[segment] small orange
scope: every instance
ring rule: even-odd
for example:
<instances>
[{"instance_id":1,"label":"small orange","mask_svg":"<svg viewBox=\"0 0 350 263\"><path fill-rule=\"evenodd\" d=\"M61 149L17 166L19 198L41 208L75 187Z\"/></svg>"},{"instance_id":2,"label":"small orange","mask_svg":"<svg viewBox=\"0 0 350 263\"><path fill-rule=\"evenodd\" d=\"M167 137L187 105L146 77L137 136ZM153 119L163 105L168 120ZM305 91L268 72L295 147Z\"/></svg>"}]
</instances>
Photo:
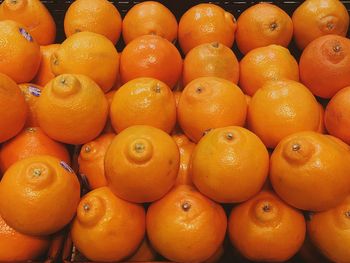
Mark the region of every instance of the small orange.
<instances>
[{"instance_id":1,"label":"small orange","mask_svg":"<svg viewBox=\"0 0 350 263\"><path fill-rule=\"evenodd\" d=\"M114 129L111 122L110 113L110 108L112 103L113 97L116 91L117 90L112 90L106 93L105 92L105 96L108 102L108 117L104 128L102 133L115 133Z\"/></svg>"},{"instance_id":2,"label":"small orange","mask_svg":"<svg viewBox=\"0 0 350 263\"><path fill-rule=\"evenodd\" d=\"M226 79L236 84L238 83L239 73L239 64L237 59L235 55L231 49L217 42L207 43L195 47L188 52L185 58L183 68L183 84L186 85L193 80L200 77L218 77Z\"/></svg>"},{"instance_id":3,"label":"small orange","mask_svg":"<svg viewBox=\"0 0 350 263\"><path fill-rule=\"evenodd\" d=\"M122 28L123 38L126 44L127 44L134 39L140 36L147 35L151 34L160 36L172 42L176 41L178 30L178 26L176 18L170 10L162 4L158 2L154 1L145 1L140 3L136 4L128 11L123 20L123 24Z\"/></svg>"},{"instance_id":4,"label":"small orange","mask_svg":"<svg viewBox=\"0 0 350 263\"><path fill-rule=\"evenodd\" d=\"M151 246L147 238L144 238L144 239L139 247L132 257L128 258L128 261L131 262L154 262L156 258L156 254L157 255L155 251Z\"/></svg>"},{"instance_id":5,"label":"small orange","mask_svg":"<svg viewBox=\"0 0 350 263\"><path fill-rule=\"evenodd\" d=\"M302 246L305 236L306 229L305 220L302 213L296 209L287 205L274 194L267 191L263 191L250 200L238 205L233 208L229 218L229 235L232 243L241 254L250 260L262 262L284 262L291 258Z\"/></svg>"},{"instance_id":6,"label":"small orange","mask_svg":"<svg viewBox=\"0 0 350 263\"><path fill-rule=\"evenodd\" d=\"M243 126L245 122L246 116L247 106L245 97L242 91L233 83L224 79L213 77L203 77L194 80L188 84L182 92L177 110L179 124L186 135L194 142L198 142L205 132L210 129L228 126L232 125Z\"/></svg>"},{"instance_id":7,"label":"small orange","mask_svg":"<svg viewBox=\"0 0 350 263\"><path fill-rule=\"evenodd\" d=\"M179 23L178 36L179 43L182 50L186 55L192 48L201 44L213 42L218 42L231 48L233 44L237 25L234 16L217 5L208 3L202 3L204 4L199 4L192 7L185 12L181 18Z\"/></svg>"},{"instance_id":8,"label":"small orange","mask_svg":"<svg viewBox=\"0 0 350 263\"><path fill-rule=\"evenodd\" d=\"M27 119L25 125L25 127L34 127L39 126L36 113L37 102L41 94L41 92L43 88L40 86L34 84L26 83L24 84L19 84L19 87L24 95L25 99L26 102L28 106L28 110Z\"/></svg>"},{"instance_id":9,"label":"small orange","mask_svg":"<svg viewBox=\"0 0 350 263\"><path fill-rule=\"evenodd\" d=\"M319 104L320 114L320 121L319 126L317 131L320 133L325 133L326 130L325 125L325 109L324 109L322 104L321 103L317 103Z\"/></svg>"}]
</instances>

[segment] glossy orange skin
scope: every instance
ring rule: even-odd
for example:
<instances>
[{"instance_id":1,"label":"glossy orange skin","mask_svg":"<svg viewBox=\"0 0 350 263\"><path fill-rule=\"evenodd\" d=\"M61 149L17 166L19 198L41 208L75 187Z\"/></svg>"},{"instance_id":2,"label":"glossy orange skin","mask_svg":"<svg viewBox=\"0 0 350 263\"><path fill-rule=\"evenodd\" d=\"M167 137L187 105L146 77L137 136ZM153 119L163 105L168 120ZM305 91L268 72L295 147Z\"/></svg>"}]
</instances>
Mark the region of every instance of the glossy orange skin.
<instances>
[{"instance_id":1,"label":"glossy orange skin","mask_svg":"<svg viewBox=\"0 0 350 263\"><path fill-rule=\"evenodd\" d=\"M132 41L126 46L121 54L120 61L120 70L121 82L125 83L133 79L141 77L148 77L155 78L167 84L172 89L178 81L182 72L182 64L183 64L181 56L179 52L173 44L167 40L157 35L145 35L137 38Z\"/></svg>"},{"instance_id":2,"label":"glossy orange skin","mask_svg":"<svg viewBox=\"0 0 350 263\"><path fill-rule=\"evenodd\" d=\"M34 84L26 83L24 84L19 84L19 87L24 95L28 110L27 118L26 122L24 126L27 127L35 127L39 126L36 113L36 104L41 94L43 87Z\"/></svg>"},{"instance_id":3,"label":"glossy orange skin","mask_svg":"<svg viewBox=\"0 0 350 263\"><path fill-rule=\"evenodd\" d=\"M232 243L242 255L252 261L267 262L283 262L288 260L299 250L303 243L305 236L306 229L305 220L303 214L296 209L291 207L278 198L278 196L269 191L263 191L251 199L234 207L231 212L229 219L229 235ZM263 209L270 209L266 211Z\"/></svg>"},{"instance_id":4,"label":"glossy orange skin","mask_svg":"<svg viewBox=\"0 0 350 263\"><path fill-rule=\"evenodd\" d=\"M151 204L146 214L147 233L153 247L161 254L172 261L179 262L202 262L209 258L216 252L223 242L227 225L227 219L224 211L222 207L204 196L190 186L182 185L175 188L161 199Z\"/></svg>"}]
</instances>

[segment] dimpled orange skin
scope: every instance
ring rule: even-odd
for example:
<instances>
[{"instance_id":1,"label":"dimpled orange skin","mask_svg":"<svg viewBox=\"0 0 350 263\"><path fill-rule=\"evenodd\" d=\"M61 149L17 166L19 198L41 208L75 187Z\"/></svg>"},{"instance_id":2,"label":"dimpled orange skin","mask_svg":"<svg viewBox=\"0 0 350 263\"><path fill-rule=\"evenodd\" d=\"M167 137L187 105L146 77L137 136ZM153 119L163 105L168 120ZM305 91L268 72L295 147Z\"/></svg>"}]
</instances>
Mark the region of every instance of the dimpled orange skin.
<instances>
[{"instance_id":1,"label":"dimpled orange skin","mask_svg":"<svg viewBox=\"0 0 350 263\"><path fill-rule=\"evenodd\" d=\"M231 49L217 42L207 43L198 46L192 49L188 53L185 58L184 62L183 75L183 84L186 85L193 80L200 77L208 77L210 76L223 78L228 80L236 84L238 83L239 73L239 63L235 55Z\"/></svg>"},{"instance_id":2,"label":"dimpled orange skin","mask_svg":"<svg viewBox=\"0 0 350 263\"><path fill-rule=\"evenodd\" d=\"M305 220L303 214L295 208L291 207L278 198L278 196L268 191L263 191L251 199L234 207L231 212L229 219L229 224L228 231L232 243L239 251L243 256L253 261L284 262L291 258L302 246L305 236L306 229Z\"/></svg>"},{"instance_id":3,"label":"dimpled orange skin","mask_svg":"<svg viewBox=\"0 0 350 263\"><path fill-rule=\"evenodd\" d=\"M72 169L64 167L60 160L54 157L47 155L37 155L17 162L8 169L4 175L0 183L0 212L6 223L21 233L32 235L47 235L55 233L69 223L73 218L80 199L80 185L78 180Z\"/></svg>"},{"instance_id":4,"label":"dimpled orange skin","mask_svg":"<svg viewBox=\"0 0 350 263\"><path fill-rule=\"evenodd\" d=\"M30 82L35 76L39 68L41 58L40 47L28 32L28 30L22 25L16 22L9 20L0 21L0 55L1 59L0 64L0 72L7 75L17 83L21 83Z\"/></svg>"},{"instance_id":5,"label":"dimpled orange skin","mask_svg":"<svg viewBox=\"0 0 350 263\"><path fill-rule=\"evenodd\" d=\"M24 126L27 127L34 127L39 126L36 113L36 104L41 94L43 87L34 84L26 83L24 84L19 84L19 87L24 95L26 103L27 103L28 107L28 111L27 118L26 122Z\"/></svg>"},{"instance_id":6,"label":"dimpled orange skin","mask_svg":"<svg viewBox=\"0 0 350 263\"><path fill-rule=\"evenodd\" d=\"M135 5L128 11L123 20L123 24L122 28L123 38L126 44L138 37L143 35L147 35L151 34L160 36L172 42L176 41L178 30L178 26L176 18L172 12L166 7L162 4L158 2L154 1L145 1Z\"/></svg>"},{"instance_id":7,"label":"dimpled orange skin","mask_svg":"<svg viewBox=\"0 0 350 263\"><path fill-rule=\"evenodd\" d=\"M202 138L195 148L191 160L191 177L194 184L200 192L217 202L226 203L242 202L252 197L260 191L268 175L269 165L269 155L267 150L263 143L256 135L244 128L235 126L213 129Z\"/></svg>"},{"instance_id":8,"label":"dimpled orange skin","mask_svg":"<svg viewBox=\"0 0 350 263\"><path fill-rule=\"evenodd\" d=\"M79 251L90 260L105 262L119 261L131 255L140 246L145 234L145 209L140 205L125 201L115 196L109 188L105 187L101 187L90 192L82 198L77 209L77 215L73 222L71 230L72 241Z\"/></svg>"},{"instance_id":9,"label":"dimpled orange skin","mask_svg":"<svg viewBox=\"0 0 350 263\"><path fill-rule=\"evenodd\" d=\"M178 36L179 43L182 50L185 54L189 52L194 47L204 43L208 43L216 41L231 48L233 44L237 25L234 16L220 7L214 4L202 3L204 4L199 4L187 10L181 18L179 23Z\"/></svg>"},{"instance_id":10,"label":"dimpled orange skin","mask_svg":"<svg viewBox=\"0 0 350 263\"><path fill-rule=\"evenodd\" d=\"M192 187L186 185L182 185L175 188L161 199L156 202L152 203L148 209L146 217L147 233L152 246L162 255L171 261L180 262L202 262L209 258L218 250L224 239L227 226L227 219L224 211L222 207L203 195Z\"/></svg>"},{"instance_id":11,"label":"dimpled orange skin","mask_svg":"<svg viewBox=\"0 0 350 263\"><path fill-rule=\"evenodd\" d=\"M239 85L242 89L244 93L251 96L269 80L276 80L287 79L299 81L299 71L298 64L294 57L290 53L288 49L278 45L269 45L271 46L262 47L254 49L247 53L240 62L240 70Z\"/></svg>"},{"instance_id":12,"label":"dimpled orange skin","mask_svg":"<svg viewBox=\"0 0 350 263\"><path fill-rule=\"evenodd\" d=\"M194 142L198 142L206 131L210 129L228 126L232 125L243 126L246 118L247 105L245 97L243 93L238 86L227 80L214 77L204 77L193 80L186 86L181 95L177 111L178 122L186 135Z\"/></svg>"},{"instance_id":13,"label":"dimpled orange skin","mask_svg":"<svg viewBox=\"0 0 350 263\"><path fill-rule=\"evenodd\" d=\"M320 252L333 262L350 262L350 252L347 247L350 241L349 228L350 230L350 199L348 196L341 204L329 210L322 212L311 214L311 219L307 223L308 234L314 245L318 248Z\"/></svg>"},{"instance_id":14,"label":"dimpled orange skin","mask_svg":"<svg viewBox=\"0 0 350 263\"><path fill-rule=\"evenodd\" d=\"M125 83L133 79L141 77L150 77L155 78L167 84L171 89L175 86L181 76L182 70L182 64L183 64L181 56L179 52L173 44L167 40L157 35L145 35L137 38L132 41L126 46L121 54L120 61L120 74L122 83Z\"/></svg>"},{"instance_id":15,"label":"dimpled orange skin","mask_svg":"<svg viewBox=\"0 0 350 263\"><path fill-rule=\"evenodd\" d=\"M257 135L264 143L269 148L275 148L279 142L285 137L291 134L302 131L318 131L320 127L320 109L317 101L311 92L303 85L298 82L289 80L281 80L279 81L270 81L265 83L253 96L248 108L247 121L249 129Z\"/></svg>"},{"instance_id":16,"label":"dimpled orange skin","mask_svg":"<svg viewBox=\"0 0 350 263\"><path fill-rule=\"evenodd\" d=\"M166 84L156 79L150 78L138 78L128 82L118 89L113 97L110 109L110 116L112 125L118 133L128 127L135 125L149 125L163 130L168 133L172 131L176 122L176 110L175 99L171 90Z\"/></svg>"},{"instance_id":17,"label":"dimpled orange skin","mask_svg":"<svg viewBox=\"0 0 350 263\"><path fill-rule=\"evenodd\" d=\"M331 34L346 36L349 25L349 15L343 3L337 0L306 0L297 7L292 16L294 28L294 39L299 49L303 49L313 40L324 35Z\"/></svg>"},{"instance_id":18,"label":"dimpled orange skin","mask_svg":"<svg viewBox=\"0 0 350 263\"><path fill-rule=\"evenodd\" d=\"M112 141L115 136L115 133L108 133L100 136L95 140L85 144L82 147L78 158L79 168L79 172L85 176L88 180L89 185L91 189L95 189L100 187L107 186L107 181L105 175L104 158L107 150Z\"/></svg>"},{"instance_id":19,"label":"dimpled orange skin","mask_svg":"<svg viewBox=\"0 0 350 263\"><path fill-rule=\"evenodd\" d=\"M92 140L98 136L103 129L108 115L108 103L104 94L97 84L87 77L82 75L68 74L63 74L50 81L45 87L39 99L37 109L37 114L40 126L51 138L65 143L74 144L83 144Z\"/></svg>"},{"instance_id":20,"label":"dimpled orange skin","mask_svg":"<svg viewBox=\"0 0 350 263\"><path fill-rule=\"evenodd\" d=\"M350 192L348 185L350 184L350 176L349 172L350 166L350 147L340 140L332 136L308 131L293 134L283 139L274 150L270 160L270 179L273 187L276 192L283 200L297 208L310 211L323 211L331 208L339 204Z\"/></svg>"},{"instance_id":21,"label":"dimpled orange skin","mask_svg":"<svg viewBox=\"0 0 350 263\"><path fill-rule=\"evenodd\" d=\"M136 125L125 129L114 138L106 153L105 160L105 169L108 185L115 194L120 197L131 202L141 203L154 201L165 195L173 186L175 182L179 167L179 151L177 145L169 135L161 130L150 126Z\"/></svg>"}]
</instances>

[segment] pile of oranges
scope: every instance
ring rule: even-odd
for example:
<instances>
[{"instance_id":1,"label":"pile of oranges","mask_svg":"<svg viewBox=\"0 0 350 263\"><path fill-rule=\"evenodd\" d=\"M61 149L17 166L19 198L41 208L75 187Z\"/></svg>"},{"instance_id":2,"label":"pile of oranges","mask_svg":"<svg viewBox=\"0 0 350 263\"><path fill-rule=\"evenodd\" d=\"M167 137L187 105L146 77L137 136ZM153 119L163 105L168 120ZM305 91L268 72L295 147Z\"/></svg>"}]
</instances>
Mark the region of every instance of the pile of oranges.
<instances>
[{"instance_id":1,"label":"pile of oranges","mask_svg":"<svg viewBox=\"0 0 350 263\"><path fill-rule=\"evenodd\" d=\"M290 16L276 5L261 2L248 8L237 18L215 4L198 4L186 11L178 21L170 10L159 2L147 1L133 6L123 19L115 5L106 0L75 0L65 13L64 30L67 38L61 44L55 44L56 26L51 14L39 0L4 0L0 8L0 261L35 260L45 255L54 234L66 227L76 249L90 261L152 261L160 259L178 262L224 262L223 254L231 253L251 261L266 262L288 261L298 253L307 262L320 262L326 258L333 262L350 262L350 112L350 40L346 36L349 26L349 14L342 2L335 0L306 0ZM288 48L292 42L301 51L301 57L294 57ZM119 53L114 46L122 37L126 47ZM234 43L243 57L239 61L232 49Z\"/></svg>"}]
</instances>

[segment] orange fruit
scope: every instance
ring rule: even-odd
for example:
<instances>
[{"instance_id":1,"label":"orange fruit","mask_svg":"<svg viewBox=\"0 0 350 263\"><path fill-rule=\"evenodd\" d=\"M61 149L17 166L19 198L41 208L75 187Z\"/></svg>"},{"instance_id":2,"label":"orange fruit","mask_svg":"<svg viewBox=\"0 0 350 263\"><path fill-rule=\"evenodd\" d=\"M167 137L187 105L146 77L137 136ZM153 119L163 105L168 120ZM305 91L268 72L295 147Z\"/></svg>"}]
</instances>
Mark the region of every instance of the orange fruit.
<instances>
[{"instance_id":1,"label":"orange fruit","mask_svg":"<svg viewBox=\"0 0 350 263\"><path fill-rule=\"evenodd\" d=\"M307 222L307 228L309 236L314 245L318 248L320 252L333 262L350 262L350 253L346 245L350 240L349 230L350 228L350 198L348 197L337 206L326 211L311 214L310 221Z\"/></svg>"},{"instance_id":2,"label":"orange fruit","mask_svg":"<svg viewBox=\"0 0 350 263\"><path fill-rule=\"evenodd\" d=\"M186 54L193 48L201 44L213 42L218 42L230 48L232 47L234 41L236 28L237 27L235 18L231 13L227 12L218 5L206 3L202 3L194 6L189 9L184 13L179 22L178 34L178 38L181 49Z\"/></svg>"},{"instance_id":3,"label":"orange fruit","mask_svg":"<svg viewBox=\"0 0 350 263\"><path fill-rule=\"evenodd\" d=\"M329 263L329 261L324 257L322 255L319 251L312 243L310 240L309 236L307 235L304 242L303 246L301 248L298 253L299 258L304 262L313 263Z\"/></svg>"},{"instance_id":4,"label":"orange fruit","mask_svg":"<svg viewBox=\"0 0 350 263\"><path fill-rule=\"evenodd\" d=\"M230 238L232 243L242 255L252 261L283 262L288 260L299 250L303 243L305 236L306 229L305 220L302 213L296 209L287 205L274 194L267 191L263 191L251 199L234 207L231 212L229 219L229 224L228 228Z\"/></svg>"},{"instance_id":5,"label":"orange fruit","mask_svg":"<svg viewBox=\"0 0 350 263\"><path fill-rule=\"evenodd\" d=\"M148 209L146 217L147 233L150 241L154 248L162 255L171 261L180 262L202 262L210 258L218 249L221 245L225 236L227 225L227 219L224 211L222 207L204 196L193 188L186 185L182 185L175 188L161 199L151 204Z\"/></svg>"},{"instance_id":6,"label":"orange fruit","mask_svg":"<svg viewBox=\"0 0 350 263\"><path fill-rule=\"evenodd\" d=\"M175 125L176 121L176 107L174 95L169 87L161 81L151 78L138 78L128 82L118 89L113 97L110 109L110 116L112 125L117 132L119 132L133 125L149 125L163 130L168 133L170 133Z\"/></svg>"},{"instance_id":7,"label":"orange fruit","mask_svg":"<svg viewBox=\"0 0 350 263\"><path fill-rule=\"evenodd\" d=\"M0 255L0 261L4 262L25 261L34 260L45 253L48 248L50 243L48 237L29 236L18 232L6 224L6 223L0 215L0 248L1 246Z\"/></svg>"},{"instance_id":8,"label":"orange fruit","mask_svg":"<svg viewBox=\"0 0 350 263\"><path fill-rule=\"evenodd\" d=\"M325 125L324 118L325 120L325 109L324 109L322 104L321 103L317 103L319 104L320 114L320 121L319 126L317 131L320 133L325 133L326 130Z\"/></svg>"},{"instance_id":9,"label":"orange fruit","mask_svg":"<svg viewBox=\"0 0 350 263\"><path fill-rule=\"evenodd\" d=\"M298 82L290 80L267 81L253 96L248 108L247 121L249 129L257 135L264 143L268 148L273 148L285 137L291 134L302 131L318 131L320 124L320 109L317 101L311 92L303 85Z\"/></svg>"},{"instance_id":10,"label":"orange fruit","mask_svg":"<svg viewBox=\"0 0 350 263\"><path fill-rule=\"evenodd\" d=\"M49 11L41 1L37 0L4 0L0 6L0 20L12 20L24 25L39 45L48 45L54 43L56 35L56 25L54 20Z\"/></svg>"},{"instance_id":11,"label":"orange fruit","mask_svg":"<svg viewBox=\"0 0 350 263\"><path fill-rule=\"evenodd\" d=\"M211 43L206 43L195 47L188 52L185 58L183 68L183 81L184 85L186 85L193 80L200 77L218 77L226 79L236 84L238 83L239 73L239 64L237 59L235 55L231 49L217 42Z\"/></svg>"},{"instance_id":12,"label":"orange fruit","mask_svg":"<svg viewBox=\"0 0 350 263\"><path fill-rule=\"evenodd\" d=\"M30 82L35 76L39 68L41 58L40 47L30 34L26 28L16 22L9 20L0 21L0 55L1 59L0 64L0 72L7 75L17 83L21 83Z\"/></svg>"},{"instance_id":13,"label":"orange fruit","mask_svg":"<svg viewBox=\"0 0 350 263\"><path fill-rule=\"evenodd\" d=\"M122 20L119 12L117 8L110 2L106 0L77 0L72 3L67 10L65 14L64 21L64 30L67 37L69 37L74 34L78 32L87 31L97 33L103 35L110 40L113 44L117 43L120 37L122 24Z\"/></svg>"},{"instance_id":14,"label":"orange fruit","mask_svg":"<svg viewBox=\"0 0 350 263\"><path fill-rule=\"evenodd\" d=\"M179 167L179 153L177 145L169 135L161 130L150 126L136 125L125 129L114 138L105 155L105 169L108 185L115 194L120 197L131 202L141 203L146 202L151 202L161 198L171 189L175 182Z\"/></svg>"},{"instance_id":15,"label":"orange fruit","mask_svg":"<svg viewBox=\"0 0 350 263\"><path fill-rule=\"evenodd\" d=\"M85 144L82 147L78 158L79 168L79 173L84 175L87 179L89 184L90 189L94 189L105 186L107 185L107 181L105 175L105 171L104 158L107 150L112 141L116 134L111 133L107 133L100 136L95 140Z\"/></svg>"},{"instance_id":16,"label":"orange fruit","mask_svg":"<svg viewBox=\"0 0 350 263\"><path fill-rule=\"evenodd\" d=\"M299 81L299 71L298 64L294 57L290 53L288 49L278 45L269 45L271 46L262 47L254 49L247 53L240 62L240 70L239 85L245 93L251 96L269 80L276 80L287 79Z\"/></svg>"},{"instance_id":17,"label":"orange fruit","mask_svg":"<svg viewBox=\"0 0 350 263\"><path fill-rule=\"evenodd\" d=\"M34 84L26 83L24 84L20 84L18 85L24 95L25 99L26 102L28 106L28 110L27 119L25 125L25 127L34 127L39 126L38 123L37 116L36 112L37 102L41 94L41 92L43 88L40 86Z\"/></svg>"},{"instance_id":18,"label":"orange fruit","mask_svg":"<svg viewBox=\"0 0 350 263\"><path fill-rule=\"evenodd\" d=\"M57 158L69 164L70 164L70 156L68 151L66 147L62 144L53 140L49 137L38 127L32 127L22 130L20 133L10 140L1 145L0 152L0 171L3 173L13 164L20 160L37 155L49 155Z\"/></svg>"},{"instance_id":19,"label":"orange fruit","mask_svg":"<svg viewBox=\"0 0 350 263\"><path fill-rule=\"evenodd\" d=\"M245 96L238 86L227 80L214 77L203 77L194 80L186 86L181 95L177 111L179 124L186 135L194 142L198 142L205 132L209 129L235 125L239 126L243 126L245 122L247 107Z\"/></svg>"},{"instance_id":20,"label":"orange fruit","mask_svg":"<svg viewBox=\"0 0 350 263\"><path fill-rule=\"evenodd\" d=\"M295 42L300 49L304 49L310 42L319 37L324 35L331 34L346 36L349 25L349 15L347 9L341 1L335 0L306 0L299 5L294 12L292 17L294 28L294 38Z\"/></svg>"},{"instance_id":21,"label":"orange fruit","mask_svg":"<svg viewBox=\"0 0 350 263\"><path fill-rule=\"evenodd\" d=\"M215 263L222 262L220 261L223 256L225 251L224 252L224 247L222 244L213 255L208 259L203 262L206 263Z\"/></svg>"},{"instance_id":22,"label":"orange fruit","mask_svg":"<svg viewBox=\"0 0 350 263\"><path fill-rule=\"evenodd\" d=\"M77 249L81 252L89 259L93 261L105 261L103 262L119 261L131 255L136 250L143 240L145 233L145 212L142 206L125 201L115 196L108 187L101 187L90 192L82 198L77 209L77 215L73 222L71 230L71 234L73 242Z\"/></svg>"},{"instance_id":23,"label":"orange fruit","mask_svg":"<svg viewBox=\"0 0 350 263\"><path fill-rule=\"evenodd\" d=\"M44 86L51 80L55 77L54 73L52 72L51 65L51 55L55 52L57 51L60 46L60 44L52 44L50 45L44 46L40 46L41 56L41 61L39 69L33 81L33 83L38 84L36 85Z\"/></svg>"},{"instance_id":24,"label":"orange fruit","mask_svg":"<svg viewBox=\"0 0 350 263\"><path fill-rule=\"evenodd\" d=\"M23 127L26 121L27 116L28 112L28 107L26 104L25 98L23 94L20 89L15 82L4 74L0 73L0 109L1 113L0 124L0 143L5 141L16 135Z\"/></svg>"},{"instance_id":25,"label":"orange fruit","mask_svg":"<svg viewBox=\"0 0 350 263\"><path fill-rule=\"evenodd\" d=\"M287 13L277 6L272 4L260 2L248 8L238 17L237 24L236 40L239 50L244 54L255 48L266 46L273 44L280 45L286 47L289 45L293 35L293 24L292 20Z\"/></svg>"},{"instance_id":26,"label":"orange fruit","mask_svg":"<svg viewBox=\"0 0 350 263\"><path fill-rule=\"evenodd\" d=\"M108 116L107 121L103 130L103 133L113 133L115 132L112 125L110 117L110 108L112 103L113 97L116 91L117 90L112 90L106 93L105 92L105 96L108 102Z\"/></svg>"},{"instance_id":27,"label":"orange fruit","mask_svg":"<svg viewBox=\"0 0 350 263\"><path fill-rule=\"evenodd\" d=\"M350 85L350 40L344 37L333 35L325 35L314 40L305 48L300 58L299 64L300 70L300 76L301 82L305 84L311 91L315 95L324 98L330 98L335 95L336 92L345 87Z\"/></svg>"},{"instance_id":28,"label":"orange fruit","mask_svg":"<svg viewBox=\"0 0 350 263\"><path fill-rule=\"evenodd\" d=\"M166 39L171 42L175 42L177 37L178 30L178 26L176 18L173 14L167 7L160 3L155 1L146 1L134 5L127 13L124 18L122 28L123 38L126 44L140 36L147 35L157 35L162 37Z\"/></svg>"},{"instance_id":29,"label":"orange fruit","mask_svg":"<svg viewBox=\"0 0 350 263\"><path fill-rule=\"evenodd\" d=\"M191 177L194 184L200 192L217 202L225 203L242 202L252 197L260 191L268 175L269 165L269 157L267 149L262 142L256 135L244 128L235 126L213 129L202 138L196 146L192 155L191 164Z\"/></svg>"},{"instance_id":30,"label":"orange fruit","mask_svg":"<svg viewBox=\"0 0 350 263\"><path fill-rule=\"evenodd\" d=\"M122 83L125 83L133 79L141 77L148 77L155 78L167 84L171 89L175 86L180 77L182 70L182 59L180 53L172 43L162 37L155 35L145 35L137 38L132 41L126 46L121 54L120 61L120 74Z\"/></svg>"},{"instance_id":31,"label":"orange fruit","mask_svg":"<svg viewBox=\"0 0 350 263\"><path fill-rule=\"evenodd\" d=\"M151 246L147 238L145 238L137 250L133 255L132 257L128 258L128 261L131 262L151 262L155 261L156 257L156 253L154 249Z\"/></svg>"},{"instance_id":32,"label":"orange fruit","mask_svg":"<svg viewBox=\"0 0 350 263\"><path fill-rule=\"evenodd\" d=\"M82 144L90 141L97 137L104 127L108 114L108 102L99 86L89 78L83 75L67 74L63 74L50 81L45 87L37 103L37 114L39 123L44 132L49 135L52 139L71 144Z\"/></svg>"},{"instance_id":33,"label":"orange fruit","mask_svg":"<svg viewBox=\"0 0 350 263\"><path fill-rule=\"evenodd\" d=\"M67 38L51 56L51 67L53 72L56 76L62 74L80 74L85 75L97 83L104 92L109 91L115 83L119 70L119 54L111 41L104 36L91 32L79 32Z\"/></svg>"},{"instance_id":34,"label":"orange fruit","mask_svg":"<svg viewBox=\"0 0 350 263\"><path fill-rule=\"evenodd\" d=\"M350 184L350 174L348 173L350 166L350 148L343 142L331 136L308 131L310 132L304 132L296 133L285 138L281 141L275 149L271 157L270 164L270 179L273 187L277 194L286 202L300 209L312 211L322 211L327 210L339 204L350 192L348 185Z\"/></svg>"},{"instance_id":35,"label":"orange fruit","mask_svg":"<svg viewBox=\"0 0 350 263\"><path fill-rule=\"evenodd\" d=\"M78 179L71 168L63 161L48 155L37 155L19 161L12 165L5 173L0 183L0 213L8 225L22 233L32 235L48 235L56 232L68 224L74 216L80 197L80 187Z\"/></svg>"}]
</instances>

